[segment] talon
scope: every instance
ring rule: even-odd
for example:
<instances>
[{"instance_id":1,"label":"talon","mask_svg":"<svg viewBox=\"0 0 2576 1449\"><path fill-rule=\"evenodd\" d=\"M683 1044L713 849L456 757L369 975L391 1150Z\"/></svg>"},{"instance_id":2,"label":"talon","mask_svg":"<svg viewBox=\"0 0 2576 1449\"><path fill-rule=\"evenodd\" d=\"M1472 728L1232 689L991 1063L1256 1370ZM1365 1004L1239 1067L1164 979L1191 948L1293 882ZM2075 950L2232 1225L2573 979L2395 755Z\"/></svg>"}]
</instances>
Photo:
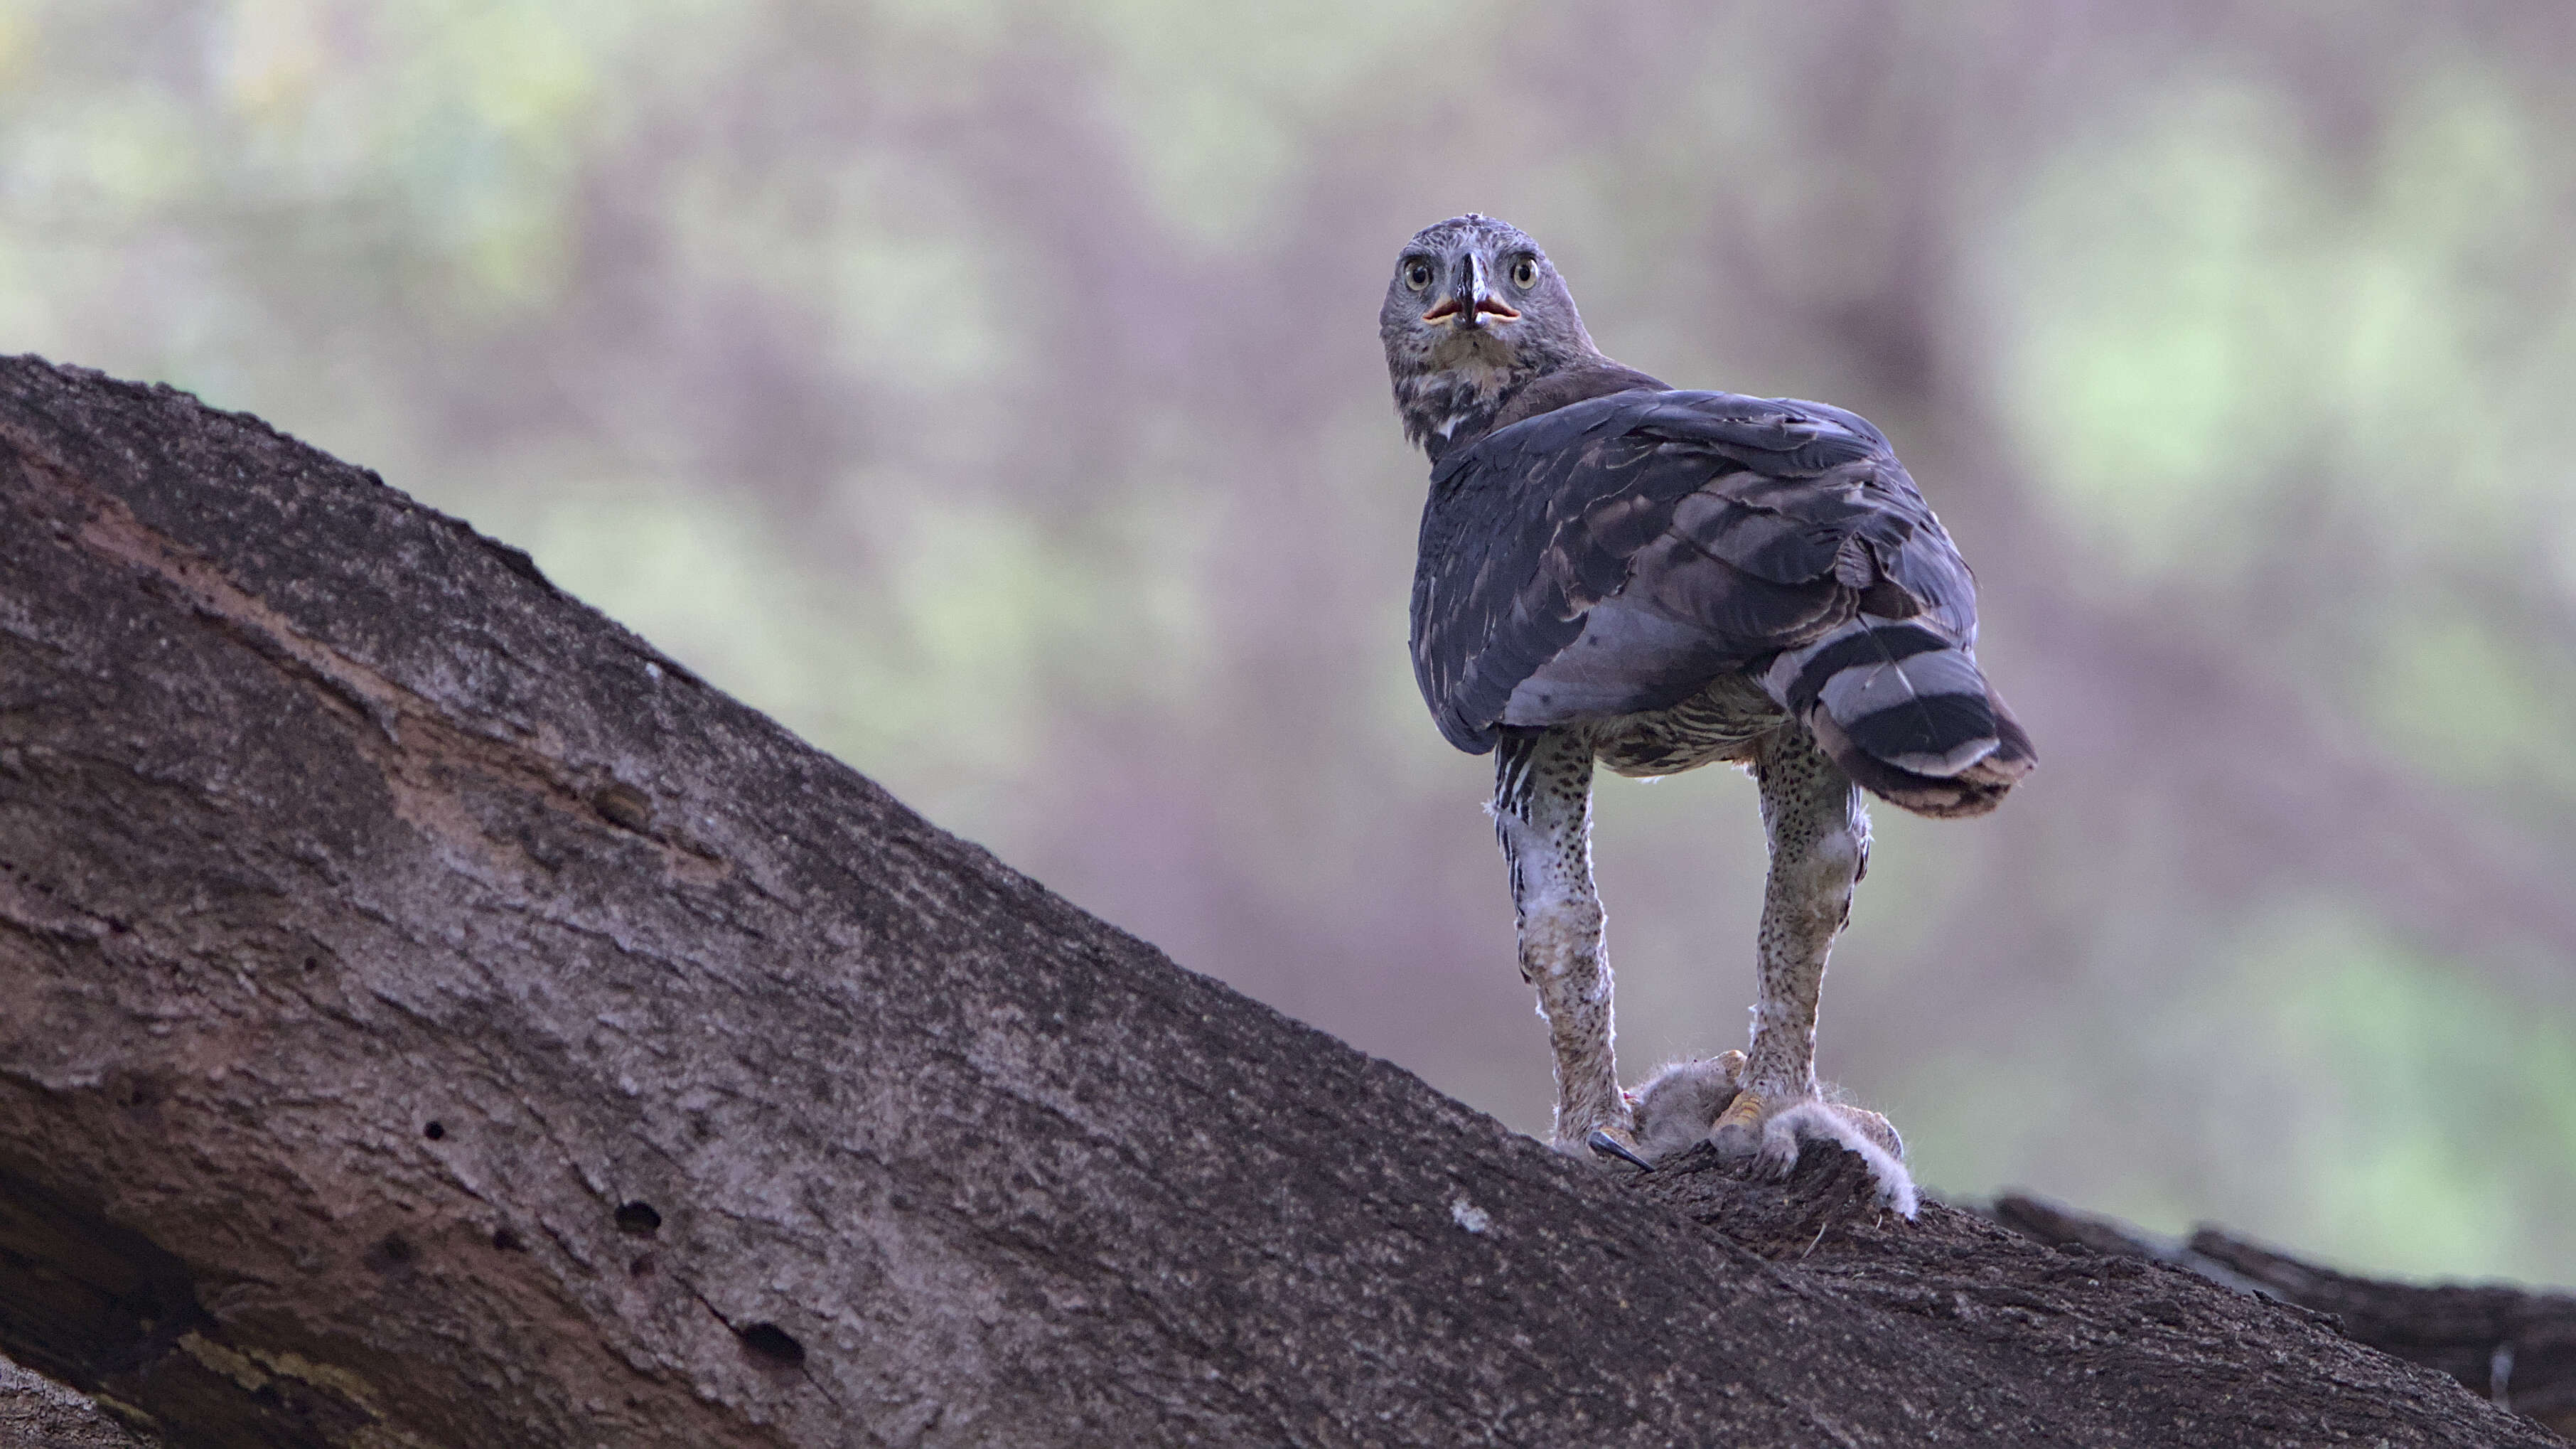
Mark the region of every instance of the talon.
<instances>
[{"instance_id":1,"label":"talon","mask_svg":"<svg viewBox=\"0 0 2576 1449\"><path fill-rule=\"evenodd\" d=\"M1760 1094L1748 1088L1740 1089L1725 1109L1715 1120L1708 1134L1709 1140L1722 1154L1732 1157L1750 1155L1760 1149L1764 1133L1763 1124L1770 1114L1768 1101Z\"/></svg>"},{"instance_id":2,"label":"talon","mask_svg":"<svg viewBox=\"0 0 2576 1449\"><path fill-rule=\"evenodd\" d=\"M1634 1131L1624 1140L1649 1160L1660 1161L1687 1151L1708 1138L1714 1120L1738 1094L1742 1075L1743 1054L1730 1052L1715 1058L1671 1063L1630 1095L1635 1099Z\"/></svg>"},{"instance_id":3,"label":"talon","mask_svg":"<svg viewBox=\"0 0 2576 1449\"><path fill-rule=\"evenodd\" d=\"M1587 1136L1586 1145L1597 1155L1617 1158L1632 1164L1642 1171L1653 1171L1653 1163L1633 1150L1605 1129L1594 1128Z\"/></svg>"},{"instance_id":4,"label":"talon","mask_svg":"<svg viewBox=\"0 0 2576 1449\"><path fill-rule=\"evenodd\" d=\"M1732 1127L1752 1127L1761 1121L1765 1115L1766 1100L1758 1093L1747 1089L1739 1091L1733 1100L1712 1124L1712 1131L1723 1130Z\"/></svg>"},{"instance_id":5,"label":"talon","mask_svg":"<svg viewBox=\"0 0 2576 1449\"><path fill-rule=\"evenodd\" d=\"M1749 1088L1740 1090L1709 1131L1709 1141L1723 1156L1754 1159L1771 1176L1786 1177L1796 1165L1802 1141L1830 1141L1864 1159L1884 1201L1909 1220L1915 1216L1920 1195L1904 1166L1902 1140L1882 1114L1809 1095L1768 1101Z\"/></svg>"}]
</instances>

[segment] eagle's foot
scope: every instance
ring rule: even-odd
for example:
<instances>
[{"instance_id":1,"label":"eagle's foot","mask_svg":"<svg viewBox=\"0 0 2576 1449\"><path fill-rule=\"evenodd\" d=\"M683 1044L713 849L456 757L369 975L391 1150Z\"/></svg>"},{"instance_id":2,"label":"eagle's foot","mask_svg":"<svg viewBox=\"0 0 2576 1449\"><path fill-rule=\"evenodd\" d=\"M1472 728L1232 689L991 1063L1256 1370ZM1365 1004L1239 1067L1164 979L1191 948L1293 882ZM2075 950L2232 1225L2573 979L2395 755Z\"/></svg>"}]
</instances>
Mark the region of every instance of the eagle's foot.
<instances>
[{"instance_id":1,"label":"eagle's foot","mask_svg":"<svg viewBox=\"0 0 2576 1449\"><path fill-rule=\"evenodd\" d=\"M1560 1154L1604 1166L1623 1161L1642 1167L1652 1164L1635 1151L1636 1125L1631 1102L1622 1093L1611 1107L1577 1114L1560 1108L1558 1124L1550 1139L1550 1146Z\"/></svg>"},{"instance_id":2,"label":"eagle's foot","mask_svg":"<svg viewBox=\"0 0 2576 1449\"><path fill-rule=\"evenodd\" d=\"M1637 1144L1644 1157L1659 1161L1686 1151L1708 1138L1713 1124L1739 1096L1747 1058L1742 1051L1728 1050L1713 1058L1674 1063L1664 1068L1629 1095L1634 1105Z\"/></svg>"},{"instance_id":3,"label":"eagle's foot","mask_svg":"<svg viewBox=\"0 0 2576 1449\"><path fill-rule=\"evenodd\" d=\"M1623 1162L1641 1171L1652 1171L1655 1163L1637 1150L1631 1133L1613 1131L1606 1128L1594 1128L1586 1135L1585 1144L1595 1158L1604 1163Z\"/></svg>"},{"instance_id":4,"label":"eagle's foot","mask_svg":"<svg viewBox=\"0 0 2576 1449\"><path fill-rule=\"evenodd\" d=\"M1637 1094L1638 1145L1646 1158L1659 1161L1706 1141L1724 1158L1753 1160L1760 1170L1784 1178L1795 1165L1804 1140L1830 1141L1864 1158L1884 1200L1909 1219L1916 1213L1920 1197L1904 1164L1902 1138L1883 1114L1825 1098L1811 1087L1806 1093L1761 1089L1745 1084L1745 1054L1730 1050L1715 1058L1677 1064L1656 1075Z\"/></svg>"}]
</instances>

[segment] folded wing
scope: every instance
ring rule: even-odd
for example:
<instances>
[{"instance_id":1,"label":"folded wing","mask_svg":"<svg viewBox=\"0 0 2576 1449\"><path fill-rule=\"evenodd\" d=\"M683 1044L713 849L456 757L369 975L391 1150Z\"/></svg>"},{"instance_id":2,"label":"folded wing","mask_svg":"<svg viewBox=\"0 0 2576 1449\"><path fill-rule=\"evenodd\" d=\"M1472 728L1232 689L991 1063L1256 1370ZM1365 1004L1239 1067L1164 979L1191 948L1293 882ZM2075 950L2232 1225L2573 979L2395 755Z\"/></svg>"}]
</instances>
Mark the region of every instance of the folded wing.
<instances>
[{"instance_id":1,"label":"folded wing","mask_svg":"<svg viewBox=\"0 0 2576 1449\"><path fill-rule=\"evenodd\" d=\"M1706 392L1637 390L1583 401L1516 423L1439 460L1423 518L1412 611L1416 678L1446 738L1481 754L1502 726L1544 726L1673 707L1730 671L1754 677L1863 785L1900 805L1937 815L1989 809L2033 760L2029 742L1976 668L1974 586L1953 545L1880 434L1857 416L1817 404Z\"/></svg>"}]
</instances>

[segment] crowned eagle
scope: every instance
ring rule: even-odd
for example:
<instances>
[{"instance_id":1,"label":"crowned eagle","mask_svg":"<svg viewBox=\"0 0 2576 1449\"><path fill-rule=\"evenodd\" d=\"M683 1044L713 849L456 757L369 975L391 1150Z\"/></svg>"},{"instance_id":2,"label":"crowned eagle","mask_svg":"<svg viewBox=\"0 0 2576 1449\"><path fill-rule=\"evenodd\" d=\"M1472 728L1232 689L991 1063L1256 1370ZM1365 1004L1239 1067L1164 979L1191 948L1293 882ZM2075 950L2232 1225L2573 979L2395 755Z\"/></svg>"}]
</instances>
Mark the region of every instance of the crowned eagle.
<instances>
[{"instance_id":1,"label":"crowned eagle","mask_svg":"<svg viewBox=\"0 0 2576 1449\"><path fill-rule=\"evenodd\" d=\"M1555 1144L1647 1162L1704 1140L1786 1171L1802 1137L1828 1137L1868 1156L1890 1201L1913 1211L1901 1140L1883 1116L1829 1098L1814 1074L1814 1035L1825 960L1865 865L1870 836L1863 792L1918 813L1952 818L1990 811L2035 762L2032 744L1978 668L1975 585L1955 546L1880 431L1851 412L1811 402L1677 388L1607 358L1593 343L1560 274L1529 236L1473 213L1425 228L1402 248L1380 318L1398 416L1432 463L1411 608L1414 673L1440 731L1459 749L1498 756L1493 813L1510 872L1522 976L1536 988L1556 1058ZM1621 1089L1613 1057L1610 979L1588 849L1594 764L1651 777L1719 761L1745 766L1756 779L1770 853L1756 953L1758 995L1748 1049L1668 1069L1633 1093Z\"/></svg>"}]
</instances>

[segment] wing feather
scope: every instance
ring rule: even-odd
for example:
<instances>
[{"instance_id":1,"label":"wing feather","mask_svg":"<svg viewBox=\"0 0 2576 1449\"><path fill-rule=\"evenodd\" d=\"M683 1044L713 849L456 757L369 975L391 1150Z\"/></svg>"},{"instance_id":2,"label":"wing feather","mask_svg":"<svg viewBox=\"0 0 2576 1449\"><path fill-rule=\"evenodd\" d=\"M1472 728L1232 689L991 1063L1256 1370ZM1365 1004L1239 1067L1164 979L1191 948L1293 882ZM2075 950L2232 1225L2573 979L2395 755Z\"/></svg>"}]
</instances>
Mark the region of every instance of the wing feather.
<instances>
[{"instance_id":1,"label":"wing feather","mask_svg":"<svg viewBox=\"0 0 2576 1449\"><path fill-rule=\"evenodd\" d=\"M1613 715L1678 704L1723 672L1753 670L1848 623L1863 610L1892 619L1918 615L1955 645L1974 641L1974 588L1950 541L1878 431L1854 415L1817 404L1710 392L1634 390L1577 402L1502 428L1439 459L1423 516L1412 614L1416 680L1447 738L1470 753L1491 748L1498 725L1562 722L1522 714ZM1581 651L1595 610L1618 601ZM1517 709L1514 693L1537 679Z\"/></svg>"}]
</instances>

